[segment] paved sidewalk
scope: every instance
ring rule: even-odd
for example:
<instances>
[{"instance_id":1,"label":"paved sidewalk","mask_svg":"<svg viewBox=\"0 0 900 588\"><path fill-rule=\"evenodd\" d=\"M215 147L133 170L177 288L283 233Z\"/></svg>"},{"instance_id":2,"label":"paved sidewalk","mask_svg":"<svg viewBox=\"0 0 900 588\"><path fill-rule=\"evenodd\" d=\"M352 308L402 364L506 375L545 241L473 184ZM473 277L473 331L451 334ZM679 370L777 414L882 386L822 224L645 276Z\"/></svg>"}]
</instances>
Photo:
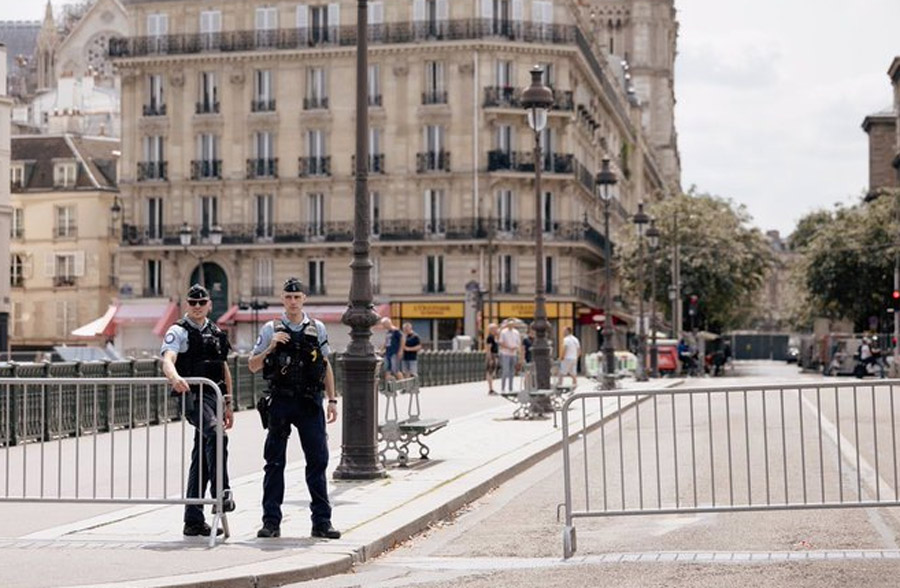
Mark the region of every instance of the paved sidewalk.
<instances>
[{"instance_id":1,"label":"paved sidewalk","mask_svg":"<svg viewBox=\"0 0 900 588\"><path fill-rule=\"evenodd\" d=\"M205 540L181 536L182 507L154 505L123 508L117 506L0 504L0 587L88 586L275 586L349 571L353 564L372 558L463 506L558 449L562 437L552 418L528 421L511 419L514 406L500 397L488 396L485 382L422 389L423 416L450 416L450 425L428 438L432 459L427 461L411 460L411 467L402 469L388 462L389 478L362 482L330 481L330 494L334 507L334 525L345 533L340 541L311 540L307 494L303 478L304 465L298 441L290 443L281 539L259 540L263 434L255 412L242 411L230 436L232 487L238 507L228 518L232 536L225 543L209 549ZM340 424L331 428L332 469L340 462ZM680 380L663 380L648 383L624 382L628 389L669 387ZM597 421L600 406L591 402L585 417L589 425ZM581 422L580 408L569 414L573 424ZM578 389L593 389L594 383L582 378Z\"/></svg>"}]
</instances>

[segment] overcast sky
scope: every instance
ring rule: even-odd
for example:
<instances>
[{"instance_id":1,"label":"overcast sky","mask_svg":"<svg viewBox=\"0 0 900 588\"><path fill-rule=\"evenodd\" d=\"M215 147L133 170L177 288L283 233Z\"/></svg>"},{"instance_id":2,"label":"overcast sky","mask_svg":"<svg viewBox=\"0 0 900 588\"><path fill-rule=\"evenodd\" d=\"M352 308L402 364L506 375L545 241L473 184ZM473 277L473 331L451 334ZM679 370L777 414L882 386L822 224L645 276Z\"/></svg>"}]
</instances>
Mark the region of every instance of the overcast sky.
<instances>
[{"instance_id":1,"label":"overcast sky","mask_svg":"<svg viewBox=\"0 0 900 588\"><path fill-rule=\"evenodd\" d=\"M886 71L895 55L900 55L900 0L676 0L680 29L676 67L676 120L683 171L683 188L696 185L699 190L731 198L746 205L757 226L790 234L798 219L811 210L853 200L868 187L867 142L861 124L864 117L891 105L891 90ZM44 0L2 1L0 19L42 19Z\"/></svg>"}]
</instances>

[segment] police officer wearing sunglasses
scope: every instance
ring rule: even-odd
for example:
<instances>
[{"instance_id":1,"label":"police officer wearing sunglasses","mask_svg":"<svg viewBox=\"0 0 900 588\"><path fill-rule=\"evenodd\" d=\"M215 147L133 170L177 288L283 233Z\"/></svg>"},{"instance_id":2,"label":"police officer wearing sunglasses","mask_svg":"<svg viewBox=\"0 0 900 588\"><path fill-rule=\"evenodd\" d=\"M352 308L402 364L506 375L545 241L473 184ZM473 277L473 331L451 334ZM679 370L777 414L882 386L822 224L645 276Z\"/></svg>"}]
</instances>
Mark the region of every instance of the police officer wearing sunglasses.
<instances>
[{"instance_id":1,"label":"police officer wearing sunglasses","mask_svg":"<svg viewBox=\"0 0 900 588\"><path fill-rule=\"evenodd\" d=\"M230 429L234 423L231 402L232 378L226 359L231 348L227 337L207 316L211 309L209 292L202 285L194 284L187 292L187 313L167 330L161 349L163 373L171 384L173 393L178 395L189 394L185 399L185 416L195 430L186 494L187 498L203 498L208 484L213 498L216 491L216 394L208 388L200 396L200 385L189 385L184 379L188 377L205 377L216 383L224 395L224 429ZM183 535L190 536L209 536L212 530L205 521L202 505L185 505ZM228 436L223 437L223 505L226 512L234 511L235 505L231 495L227 468L227 455ZM200 454L202 450L202 477L200 467ZM216 533L221 534L223 529L217 529Z\"/></svg>"},{"instance_id":2,"label":"police officer wearing sunglasses","mask_svg":"<svg viewBox=\"0 0 900 588\"><path fill-rule=\"evenodd\" d=\"M267 396L258 407L268 432L264 448L265 472L263 487L263 526L256 535L261 538L279 537L285 488L284 477L287 444L292 426L297 429L306 461L306 483L309 494L313 537L336 539L342 535L331 524L332 509L328 499L326 473L328 456L326 424L337 420L337 403L332 369L327 358L330 353L325 326L319 321L311 318L302 310L307 293L299 279L293 277L285 280L281 296L284 309L282 317L263 325L249 361L249 369L256 374L261 368L268 383ZM323 401L327 398L327 408L323 409Z\"/></svg>"}]
</instances>

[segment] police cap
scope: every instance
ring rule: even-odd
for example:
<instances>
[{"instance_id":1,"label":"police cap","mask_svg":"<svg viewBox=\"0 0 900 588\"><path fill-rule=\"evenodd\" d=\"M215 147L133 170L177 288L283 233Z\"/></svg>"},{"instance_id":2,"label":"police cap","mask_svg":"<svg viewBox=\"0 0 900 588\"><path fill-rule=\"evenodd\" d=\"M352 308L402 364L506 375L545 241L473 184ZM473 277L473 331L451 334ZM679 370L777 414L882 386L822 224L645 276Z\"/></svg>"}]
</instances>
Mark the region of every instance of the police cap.
<instances>
[{"instance_id":1,"label":"police cap","mask_svg":"<svg viewBox=\"0 0 900 588\"><path fill-rule=\"evenodd\" d=\"M294 277L289 277L284 281L283 288L283 292L292 292L290 293L298 292L306 294L306 289L302 283L298 278Z\"/></svg>"},{"instance_id":2,"label":"police cap","mask_svg":"<svg viewBox=\"0 0 900 588\"><path fill-rule=\"evenodd\" d=\"M210 296L208 290L203 286L199 284L193 284L189 289L187 293L187 299L192 300L202 300L209 299Z\"/></svg>"}]
</instances>

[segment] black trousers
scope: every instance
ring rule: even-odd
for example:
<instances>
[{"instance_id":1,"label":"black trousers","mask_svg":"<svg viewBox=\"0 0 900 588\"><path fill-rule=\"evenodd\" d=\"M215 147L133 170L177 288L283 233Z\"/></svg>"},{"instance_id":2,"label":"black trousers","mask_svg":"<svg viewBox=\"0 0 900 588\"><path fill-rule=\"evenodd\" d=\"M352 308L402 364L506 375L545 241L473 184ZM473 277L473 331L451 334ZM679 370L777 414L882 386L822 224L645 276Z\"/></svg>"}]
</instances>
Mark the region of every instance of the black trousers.
<instances>
[{"instance_id":1,"label":"black trousers","mask_svg":"<svg viewBox=\"0 0 900 588\"><path fill-rule=\"evenodd\" d=\"M265 473L263 487L263 523L280 527L285 488L284 477L287 445L292 426L297 429L306 461L305 476L310 499L312 526L326 525L331 522L331 507L327 494L326 470L329 459L325 418L321 393L312 397L292 397L277 395L272 397L269 409L269 427L264 449Z\"/></svg>"},{"instance_id":2,"label":"black trousers","mask_svg":"<svg viewBox=\"0 0 900 588\"><path fill-rule=\"evenodd\" d=\"M200 403L200 395L191 391L185 401L185 412L187 420L195 429L186 492L186 498L203 498L208 485L212 497L216 498L216 400L214 395L205 392ZM202 505L185 505L184 523L201 523L205 521ZM228 453L228 438L226 434L223 438L223 489L228 490L230 486L227 467ZM200 451L202 451L202 473L200 466Z\"/></svg>"}]
</instances>

